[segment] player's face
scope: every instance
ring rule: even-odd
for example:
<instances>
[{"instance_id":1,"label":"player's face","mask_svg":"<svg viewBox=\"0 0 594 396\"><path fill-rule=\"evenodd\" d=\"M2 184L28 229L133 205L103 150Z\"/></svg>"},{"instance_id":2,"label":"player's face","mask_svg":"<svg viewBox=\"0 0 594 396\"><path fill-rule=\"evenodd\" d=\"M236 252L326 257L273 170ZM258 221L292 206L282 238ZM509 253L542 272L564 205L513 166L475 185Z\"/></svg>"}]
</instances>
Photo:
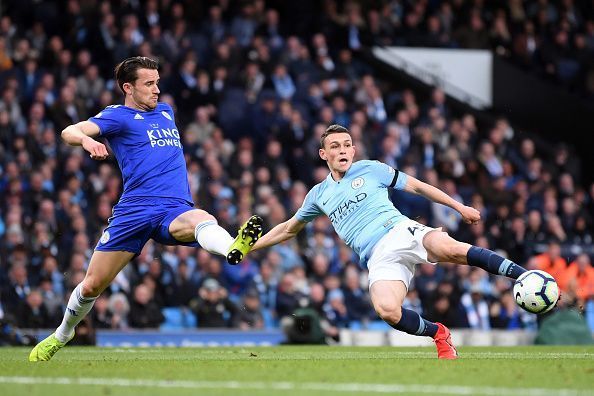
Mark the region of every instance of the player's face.
<instances>
[{"instance_id":1,"label":"player's face","mask_svg":"<svg viewBox=\"0 0 594 396\"><path fill-rule=\"evenodd\" d=\"M139 69L137 72L137 79L133 84L131 83L124 84L124 88L127 94L125 98L131 100L130 106L144 111L156 109L159 92L158 84L160 80L158 71L153 69Z\"/></svg>"},{"instance_id":2,"label":"player's face","mask_svg":"<svg viewBox=\"0 0 594 396\"><path fill-rule=\"evenodd\" d=\"M353 145L351 137L348 133L335 133L329 135L324 142L324 147L319 150L320 157L326 161L331 171L343 174L351 167L355 153L355 149Z\"/></svg>"}]
</instances>

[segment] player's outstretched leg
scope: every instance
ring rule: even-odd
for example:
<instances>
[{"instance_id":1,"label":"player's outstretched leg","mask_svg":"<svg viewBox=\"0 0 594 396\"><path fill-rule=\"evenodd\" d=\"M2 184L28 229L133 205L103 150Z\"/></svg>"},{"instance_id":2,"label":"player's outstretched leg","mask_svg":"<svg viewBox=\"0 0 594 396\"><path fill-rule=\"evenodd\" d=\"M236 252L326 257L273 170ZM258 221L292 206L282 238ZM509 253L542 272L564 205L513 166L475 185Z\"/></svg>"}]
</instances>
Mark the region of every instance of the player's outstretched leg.
<instances>
[{"instance_id":1,"label":"player's outstretched leg","mask_svg":"<svg viewBox=\"0 0 594 396\"><path fill-rule=\"evenodd\" d=\"M253 215L239 229L238 234L230 248L226 258L229 263L235 265L242 261L246 254L251 250L253 246L261 236L263 231L262 226L263 222L262 218L256 215Z\"/></svg>"},{"instance_id":2,"label":"player's outstretched leg","mask_svg":"<svg viewBox=\"0 0 594 396\"><path fill-rule=\"evenodd\" d=\"M42 361L48 361L62 348L73 338L75 333L73 331L70 337L64 342L59 341L56 337L55 333L53 333L46 338L40 342L34 347L30 353L29 357L29 361L33 362Z\"/></svg>"},{"instance_id":3,"label":"player's outstretched leg","mask_svg":"<svg viewBox=\"0 0 594 396\"><path fill-rule=\"evenodd\" d=\"M457 359L458 354L452 343L449 329L442 324L429 321L421 317L417 312L402 307L402 303L408 291L408 282L397 280L378 280L371 283L370 294L374 308L380 317L393 328L411 335L430 337L433 338L437 348L439 359ZM377 276L374 265L370 270L370 277ZM383 276L397 277L399 275L395 273L389 274L384 272ZM397 268L396 263L392 268Z\"/></svg>"},{"instance_id":4,"label":"player's outstretched leg","mask_svg":"<svg viewBox=\"0 0 594 396\"><path fill-rule=\"evenodd\" d=\"M522 273L526 272L526 269L508 259L507 259L488 249L472 246L471 246L467 253L467 257L466 257L468 265L479 267L492 274L505 276L516 280Z\"/></svg>"},{"instance_id":5,"label":"player's outstretched leg","mask_svg":"<svg viewBox=\"0 0 594 396\"><path fill-rule=\"evenodd\" d=\"M431 262L450 262L460 264L466 264L481 268L492 274L505 276L514 279L516 279L527 270L515 263L488 249L482 248L458 241L450 237L447 233L443 232L432 231L426 234L423 240L423 244L428 253L428 257Z\"/></svg>"},{"instance_id":6,"label":"player's outstretched leg","mask_svg":"<svg viewBox=\"0 0 594 396\"><path fill-rule=\"evenodd\" d=\"M452 360L458 358L458 354L456 349L452 342L450 330L444 325L440 323L435 323L438 327L437 332L433 338L436 345L437 350L439 359L445 359Z\"/></svg>"}]
</instances>

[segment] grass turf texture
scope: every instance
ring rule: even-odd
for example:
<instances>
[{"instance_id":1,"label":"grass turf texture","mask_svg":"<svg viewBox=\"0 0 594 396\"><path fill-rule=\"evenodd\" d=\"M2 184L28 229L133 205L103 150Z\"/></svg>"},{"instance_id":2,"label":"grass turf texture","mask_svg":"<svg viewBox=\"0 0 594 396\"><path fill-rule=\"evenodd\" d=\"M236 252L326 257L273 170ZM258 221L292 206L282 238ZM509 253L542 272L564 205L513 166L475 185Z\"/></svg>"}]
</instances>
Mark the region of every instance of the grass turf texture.
<instances>
[{"instance_id":1,"label":"grass turf texture","mask_svg":"<svg viewBox=\"0 0 594 396\"><path fill-rule=\"evenodd\" d=\"M427 348L286 346L282 347L176 348L99 348L65 347L50 362L28 363L29 348L0 348L0 395L61 395L197 395L340 395L416 394L429 395L449 394L462 395L594 395L594 347L472 347L460 348L461 359L454 361L437 361L435 349Z\"/></svg>"}]
</instances>

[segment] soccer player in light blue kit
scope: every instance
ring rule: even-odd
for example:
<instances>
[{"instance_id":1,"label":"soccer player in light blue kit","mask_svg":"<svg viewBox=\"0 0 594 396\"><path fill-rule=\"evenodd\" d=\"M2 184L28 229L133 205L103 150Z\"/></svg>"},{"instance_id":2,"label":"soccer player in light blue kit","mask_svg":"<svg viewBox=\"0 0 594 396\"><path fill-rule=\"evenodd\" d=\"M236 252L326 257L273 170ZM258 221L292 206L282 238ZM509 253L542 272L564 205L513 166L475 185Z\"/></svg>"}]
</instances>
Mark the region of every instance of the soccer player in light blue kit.
<instances>
[{"instance_id":1,"label":"soccer player in light blue kit","mask_svg":"<svg viewBox=\"0 0 594 396\"><path fill-rule=\"evenodd\" d=\"M213 216L201 209L196 209L191 196L179 131L175 123L173 110L168 104L158 102L159 88L158 62L145 57L133 57L125 60L115 67L115 76L118 84L125 96L124 105L111 105L89 120L69 126L62 131L62 137L68 145L81 146L94 160L103 160L109 156L105 145L93 138L100 137L108 140L123 175L124 190L92 256L84 280L76 286L69 299L62 323L55 332L35 346L29 357L30 361L47 361L73 337L75 327L88 313L99 295L125 266L140 252L147 241L152 238L161 244L199 246L210 252L225 256L231 264L239 263L262 232L262 220L257 216L252 216L240 229L238 236L234 239L217 222Z\"/></svg>"},{"instance_id":2,"label":"soccer player in light blue kit","mask_svg":"<svg viewBox=\"0 0 594 396\"><path fill-rule=\"evenodd\" d=\"M360 256L362 266L367 265L369 272L369 287L373 306L380 317L395 329L414 335L433 337L440 359L456 359L458 354L451 341L450 331L443 324L429 322L413 311L401 307L414 273L416 264L425 263L449 262L477 266L493 274L503 275L515 279L526 271L522 267L488 250L457 241L441 230L425 226L402 215L389 200L388 189L394 188L423 196L433 201L450 207L459 212L466 223L475 225L480 219L480 214L476 209L461 204L440 190L403 173L381 162L364 160L353 163L355 151L349 131L340 125L331 125L321 137L319 155L327 164L330 170L328 177L309 191L301 207L292 218L276 226L258 240L253 249L262 249L292 238L303 229L306 223L321 215L328 215L338 236Z\"/></svg>"}]
</instances>

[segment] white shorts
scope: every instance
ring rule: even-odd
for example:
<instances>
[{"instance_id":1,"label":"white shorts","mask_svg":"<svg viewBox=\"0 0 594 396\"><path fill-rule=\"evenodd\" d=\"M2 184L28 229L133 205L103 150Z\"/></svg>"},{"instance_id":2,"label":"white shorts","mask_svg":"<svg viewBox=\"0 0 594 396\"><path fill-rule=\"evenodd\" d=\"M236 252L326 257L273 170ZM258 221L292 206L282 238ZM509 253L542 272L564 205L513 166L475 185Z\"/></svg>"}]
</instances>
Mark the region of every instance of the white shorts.
<instances>
[{"instance_id":1,"label":"white shorts","mask_svg":"<svg viewBox=\"0 0 594 396\"><path fill-rule=\"evenodd\" d=\"M375 282L379 280L399 280L403 282L408 289L415 272L415 266L420 263L437 264L428 261L428 253L423 244L423 239L426 234L432 231L441 230L440 228L433 228L419 223L413 220L408 219L397 224L384 236L380 239L373 249L367 264L369 272L369 288Z\"/></svg>"}]
</instances>

